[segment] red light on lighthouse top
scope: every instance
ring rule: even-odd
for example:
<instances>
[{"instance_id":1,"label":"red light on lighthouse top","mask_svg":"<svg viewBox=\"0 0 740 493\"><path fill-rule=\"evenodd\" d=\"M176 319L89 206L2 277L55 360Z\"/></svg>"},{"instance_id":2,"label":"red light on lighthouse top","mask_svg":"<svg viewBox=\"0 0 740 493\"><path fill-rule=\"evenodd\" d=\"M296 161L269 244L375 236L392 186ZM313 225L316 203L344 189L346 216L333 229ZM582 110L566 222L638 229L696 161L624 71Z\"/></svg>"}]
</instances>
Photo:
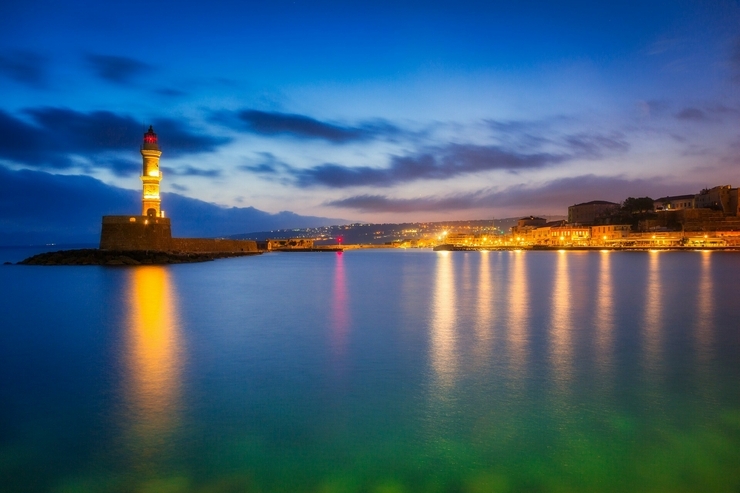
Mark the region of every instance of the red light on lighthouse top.
<instances>
[{"instance_id":1,"label":"red light on lighthouse top","mask_svg":"<svg viewBox=\"0 0 740 493\"><path fill-rule=\"evenodd\" d=\"M159 150L157 134L153 131L153 127L151 125L148 130L144 135L143 144L143 149Z\"/></svg>"}]
</instances>

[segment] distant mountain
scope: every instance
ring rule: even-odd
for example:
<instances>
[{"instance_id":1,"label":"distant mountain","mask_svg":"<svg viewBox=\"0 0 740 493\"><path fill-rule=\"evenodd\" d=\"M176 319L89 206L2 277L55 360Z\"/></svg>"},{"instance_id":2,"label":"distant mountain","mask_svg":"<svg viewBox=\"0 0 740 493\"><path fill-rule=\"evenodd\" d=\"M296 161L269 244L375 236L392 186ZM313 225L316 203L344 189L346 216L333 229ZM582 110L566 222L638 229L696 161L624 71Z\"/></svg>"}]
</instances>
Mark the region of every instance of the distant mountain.
<instances>
[{"instance_id":1,"label":"distant mountain","mask_svg":"<svg viewBox=\"0 0 740 493\"><path fill-rule=\"evenodd\" d=\"M141 192L111 186L91 177L80 175L64 175L28 170L10 170L0 165L0 245L95 243L99 241L101 219L102 215L125 215L140 212ZM288 211L272 214L251 207L241 208L233 207L229 208L172 193L163 193L163 208L173 220L173 235L180 237L223 237L246 231L259 231L277 229L315 227L349 223L346 220L298 215Z\"/></svg>"},{"instance_id":2,"label":"distant mountain","mask_svg":"<svg viewBox=\"0 0 740 493\"><path fill-rule=\"evenodd\" d=\"M402 240L410 240L437 236L446 231L455 233L490 234L495 235L507 233L521 219L517 217L498 219L481 219L429 222L395 223L360 223L307 228L265 231L238 234L229 237L235 239L250 239L259 240L285 238L310 238L317 239L319 244L336 244L339 238L345 244L382 244ZM541 216L551 221L567 219L567 216Z\"/></svg>"}]
</instances>

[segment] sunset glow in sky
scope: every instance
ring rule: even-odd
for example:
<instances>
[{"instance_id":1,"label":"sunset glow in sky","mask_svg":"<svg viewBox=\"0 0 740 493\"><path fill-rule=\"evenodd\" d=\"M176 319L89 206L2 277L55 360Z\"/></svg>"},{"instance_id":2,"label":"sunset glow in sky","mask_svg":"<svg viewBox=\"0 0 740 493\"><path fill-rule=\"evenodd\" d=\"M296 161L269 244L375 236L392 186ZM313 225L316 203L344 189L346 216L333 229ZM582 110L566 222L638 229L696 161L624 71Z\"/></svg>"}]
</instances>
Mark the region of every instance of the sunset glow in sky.
<instances>
[{"instance_id":1,"label":"sunset glow in sky","mask_svg":"<svg viewBox=\"0 0 740 493\"><path fill-rule=\"evenodd\" d=\"M51 2L4 2L0 14L0 166L11 170L30 169L68 175L88 175L122 188L140 189L138 147L146 127L153 125L162 146L163 190L223 205L372 222L507 217L526 214L563 214L574 202L694 193L712 185L740 185L740 2L671 0L650 2L485 2L218 2Z\"/></svg>"}]
</instances>

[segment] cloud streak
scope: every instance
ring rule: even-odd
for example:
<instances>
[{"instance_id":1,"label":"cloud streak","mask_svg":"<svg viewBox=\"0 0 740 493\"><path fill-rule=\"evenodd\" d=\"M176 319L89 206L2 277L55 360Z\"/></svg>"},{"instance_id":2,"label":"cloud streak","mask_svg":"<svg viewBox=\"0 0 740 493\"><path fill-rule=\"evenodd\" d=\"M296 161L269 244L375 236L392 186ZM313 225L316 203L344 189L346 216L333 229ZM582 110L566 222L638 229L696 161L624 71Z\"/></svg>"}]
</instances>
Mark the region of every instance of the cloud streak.
<instances>
[{"instance_id":1,"label":"cloud streak","mask_svg":"<svg viewBox=\"0 0 740 493\"><path fill-rule=\"evenodd\" d=\"M31 120L32 124L0 110L0 158L33 167L62 169L76 166L75 156L95 161L101 166L107 167L120 176L129 175L127 162L109 155L113 153L128 152L137 148L141 141L143 130L141 123L128 116L105 111L98 111L86 113L64 108L42 107L28 109L23 112ZM158 117L151 122L160 134L160 144L167 154L174 157L196 153L211 152L230 140L199 133L176 120Z\"/></svg>"},{"instance_id":2,"label":"cloud streak","mask_svg":"<svg viewBox=\"0 0 740 493\"><path fill-rule=\"evenodd\" d=\"M220 177L223 171L216 169L203 169L194 167L190 165L176 168L166 167L162 168L164 172L176 176L181 176L202 177L213 178Z\"/></svg>"},{"instance_id":3,"label":"cloud streak","mask_svg":"<svg viewBox=\"0 0 740 493\"><path fill-rule=\"evenodd\" d=\"M620 135L612 136L583 133L566 137L561 145L561 151L528 153L516 151L497 146L486 146L470 144L451 144L441 147L432 148L419 153L405 156L392 156L388 168L378 168L363 166L354 167L331 163L327 163L306 169L291 169L296 185L303 187L311 187L320 186L332 188L344 188L360 186L374 186L387 187L419 180L443 180L466 174L494 171L516 172L547 167L580 158L597 159L608 153L621 153L629 150L629 145ZM274 167L271 171L280 171ZM271 170L265 169L263 173Z\"/></svg>"},{"instance_id":4,"label":"cloud streak","mask_svg":"<svg viewBox=\"0 0 740 493\"><path fill-rule=\"evenodd\" d=\"M324 122L308 116L298 114L275 112L270 112L248 109L231 114L223 112L216 114L214 120L237 130L265 136L288 137L307 140L321 140L336 144L342 144L355 141L364 141L384 137L390 137L401 133L400 129L389 123L380 120L372 122L366 122L358 126L348 126Z\"/></svg>"},{"instance_id":5,"label":"cloud streak","mask_svg":"<svg viewBox=\"0 0 740 493\"><path fill-rule=\"evenodd\" d=\"M620 176L608 177L593 175L582 176L557 179L535 187L520 185L510 187L502 190L484 189L468 193L453 194L444 196L428 196L405 199L393 198L385 195L363 194L325 202L327 206L354 210L365 213L443 212L498 208L516 210L521 214L533 212L533 203L538 210L562 210L575 203L591 200L608 200L619 202L630 196L658 196L681 193L692 193L695 186L691 184L674 183L670 185L655 185L667 180L639 179L628 179Z\"/></svg>"},{"instance_id":6,"label":"cloud streak","mask_svg":"<svg viewBox=\"0 0 740 493\"><path fill-rule=\"evenodd\" d=\"M332 188L343 188L357 186L389 186L423 179L442 180L469 173L496 170L514 171L539 168L565 160L568 156L545 153L525 154L511 152L495 146L485 146L452 144L443 148L433 149L427 152L408 156L393 156L388 168L352 167L335 164L323 164L312 168L295 171L296 184L300 186L324 186Z\"/></svg>"},{"instance_id":7,"label":"cloud streak","mask_svg":"<svg viewBox=\"0 0 740 493\"><path fill-rule=\"evenodd\" d=\"M107 82L120 85L126 85L131 84L136 77L153 71L153 67L150 65L135 59L127 57L95 54L87 54L85 58L89 66L97 77Z\"/></svg>"},{"instance_id":8,"label":"cloud streak","mask_svg":"<svg viewBox=\"0 0 740 493\"><path fill-rule=\"evenodd\" d=\"M36 88L40 88L46 86L47 81L46 68L48 60L45 57L33 52L25 51L15 51L5 54L0 54L0 75L3 75L21 84Z\"/></svg>"}]
</instances>

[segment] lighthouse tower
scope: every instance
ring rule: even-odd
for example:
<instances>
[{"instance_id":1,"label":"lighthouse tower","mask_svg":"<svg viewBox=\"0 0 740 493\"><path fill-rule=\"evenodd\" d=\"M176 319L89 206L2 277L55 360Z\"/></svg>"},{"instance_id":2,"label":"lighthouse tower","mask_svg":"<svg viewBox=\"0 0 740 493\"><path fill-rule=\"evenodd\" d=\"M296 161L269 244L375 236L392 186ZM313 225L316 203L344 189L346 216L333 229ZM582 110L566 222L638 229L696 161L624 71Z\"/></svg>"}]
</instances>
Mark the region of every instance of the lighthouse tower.
<instances>
[{"instance_id":1,"label":"lighthouse tower","mask_svg":"<svg viewBox=\"0 0 740 493\"><path fill-rule=\"evenodd\" d=\"M143 142L140 151L143 158L143 165L141 179L143 183L142 212L142 216L155 217L164 217L163 211L161 211L160 182L162 178L162 174L159 167L159 161L161 154L158 144L157 136L151 125L148 130L144 135Z\"/></svg>"}]
</instances>

